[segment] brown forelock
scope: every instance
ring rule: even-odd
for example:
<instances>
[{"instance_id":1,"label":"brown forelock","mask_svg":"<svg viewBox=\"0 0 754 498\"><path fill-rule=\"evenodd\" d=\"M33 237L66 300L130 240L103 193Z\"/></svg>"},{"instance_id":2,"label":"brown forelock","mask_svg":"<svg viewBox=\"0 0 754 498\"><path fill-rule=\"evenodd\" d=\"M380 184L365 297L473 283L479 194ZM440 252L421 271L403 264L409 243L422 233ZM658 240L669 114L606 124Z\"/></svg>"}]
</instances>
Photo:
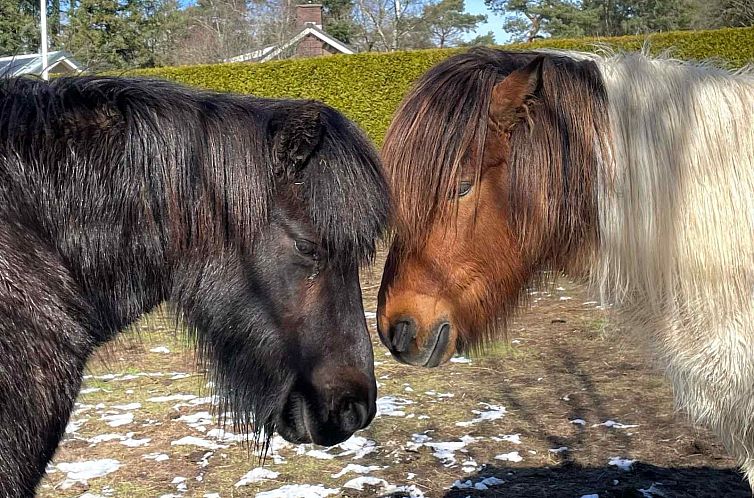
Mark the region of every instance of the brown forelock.
<instances>
[{"instance_id":1,"label":"brown forelock","mask_svg":"<svg viewBox=\"0 0 754 498\"><path fill-rule=\"evenodd\" d=\"M599 160L610 158L606 92L596 63L545 54L539 92L511 133L510 217L532 264L562 269L580 269L593 252L597 238L597 174ZM453 204L445 202L457 186L463 169L470 167L476 180L481 173L482 161L470 162L470 156L481 157L488 126L487 115L494 86L512 72L543 55L535 53L515 53L479 48L450 58L428 71L417 83L401 104L388 130L382 150L382 157L395 201L395 230L407 246L420 247L426 241L427 229L436 219L446 220L454 215Z\"/></svg>"},{"instance_id":2,"label":"brown forelock","mask_svg":"<svg viewBox=\"0 0 754 498\"><path fill-rule=\"evenodd\" d=\"M591 61L579 61L565 57L548 56L543 63L541 88L529 106L527 118L520 120L510 135L510 211L514 229L527 253L526 257L529 264L538 269L550 269L576 274L584 273L596 247L598 239L598 214L597 210L598 176L601 158L607 160L610 156L609 128L606 92L596 64Z\"/></svg>"}]
</instances>

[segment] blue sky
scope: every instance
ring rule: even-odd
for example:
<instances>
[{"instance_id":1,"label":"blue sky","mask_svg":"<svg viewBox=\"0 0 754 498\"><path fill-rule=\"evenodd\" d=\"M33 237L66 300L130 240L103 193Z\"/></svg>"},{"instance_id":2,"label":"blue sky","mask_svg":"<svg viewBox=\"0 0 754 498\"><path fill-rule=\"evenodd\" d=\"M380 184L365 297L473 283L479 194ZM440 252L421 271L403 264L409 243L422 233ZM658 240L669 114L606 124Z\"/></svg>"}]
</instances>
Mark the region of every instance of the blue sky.
<instances>
[{"instance_id":1,"label":"blue sky","mask_svg":"<svg viewBox=\"0 0 754 498\"><path fill-rule=\"evenodd\" d=\"M473 38L478 35L482 35L492 31L495 35L495 41L499 44L508 41L509 35L503 31L502 27L504 18L501 15L492 13L486 6L483 0L465 0L466 11L470 13L487 15L487 22L478 26L476 33L467 34L464 38L469 39Z\"/></svg>"}]
</instances>

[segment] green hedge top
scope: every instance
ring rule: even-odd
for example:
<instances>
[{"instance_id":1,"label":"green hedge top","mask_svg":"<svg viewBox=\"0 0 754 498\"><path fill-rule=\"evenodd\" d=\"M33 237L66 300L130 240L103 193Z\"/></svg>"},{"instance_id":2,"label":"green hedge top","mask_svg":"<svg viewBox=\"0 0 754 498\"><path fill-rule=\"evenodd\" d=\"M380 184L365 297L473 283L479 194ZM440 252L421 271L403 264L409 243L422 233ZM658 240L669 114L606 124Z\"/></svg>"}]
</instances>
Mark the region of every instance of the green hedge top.
<instances>
[{"instance_id":1,"label":"green hedge top","mask_svg":"<svg viewBox=\"0 0 754 498\"><path fill-rule=\"evenodd\" d=\"M257 63L234 63L160 68L131 71L127 74L160 77L212 90L254 94L266 97L308 98L322 101L340 110L360 125L377 144L381 143L393 113L413 82L430 67L464 49L435 49L405 52L371 53ZM606 46L618 51L636 51L648 42L651 54L665 53L675 58L690 60L708 60L731 67L741 67L754 61L754 28L733 28L710 31L667 32L649 35L606 38L596 38L541 40L528 44L515 44L502 47L511 50L527 50L543 48L589 51Z\"/></svg>"}]
</instances>

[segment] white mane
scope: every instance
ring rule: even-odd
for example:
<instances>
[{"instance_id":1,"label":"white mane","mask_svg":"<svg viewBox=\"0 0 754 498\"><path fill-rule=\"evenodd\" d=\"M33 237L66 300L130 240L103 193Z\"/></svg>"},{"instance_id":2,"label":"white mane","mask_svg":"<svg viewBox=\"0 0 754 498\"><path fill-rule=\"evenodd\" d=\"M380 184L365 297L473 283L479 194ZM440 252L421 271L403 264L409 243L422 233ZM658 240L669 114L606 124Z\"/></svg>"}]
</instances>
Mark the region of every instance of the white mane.
<instances>
[{"instance_id":1,"label":"white mane","mask_svg":"<svg viewBox=\"0 0 754 498\"><path fill-rule=\"evenodd\" d=\"M600 69L607 90L613 158L605 158L600 176L598 270L592 275L605 300L614 303L620 320L649 342L660 357L673 383L679 404L697 420L712 427L743 466L750 480L754 477L754 76L749 69L734 73L703 64L694 64L666 59L651 59L641 53L594 59Z\"/></svg>"}]
</instances>

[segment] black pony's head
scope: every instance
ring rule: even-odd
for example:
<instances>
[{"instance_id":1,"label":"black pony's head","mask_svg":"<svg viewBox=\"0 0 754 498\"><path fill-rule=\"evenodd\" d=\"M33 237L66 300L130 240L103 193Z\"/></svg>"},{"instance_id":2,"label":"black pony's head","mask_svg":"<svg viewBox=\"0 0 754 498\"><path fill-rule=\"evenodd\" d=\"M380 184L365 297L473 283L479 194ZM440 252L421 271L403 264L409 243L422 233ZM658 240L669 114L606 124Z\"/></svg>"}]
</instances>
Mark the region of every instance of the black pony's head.
<instances>
[{"instance_id":1,"label":"black pony's head","mask_svg":"<svg viewBox=\"0 0 754 498\"><path fill-rule=\"evenodd\" d=\"M287 441L334 445L370 423L376 412L376 385L373 368L373 354L363 310L358 267L373 258L376 240L384 230L388 214L388 193L374 148L356 127L333 109L315 102L256 101L264 106L269 116L266 126L269 188L257 194L268 199L261 209L259 198L248 203L264 214L264 222L252 228L253 236L246 239L232 235L244 232L235 221L225 235L229 242L219 251L203 242L199 260L183 258L176 276L176 302L195 331L202 351L212 364L225 405L220 408L232 412L235 422L244 427L252 425L269 436L276 429ZM243 133L232 128L225 133Z\"/></svg>"},{"instance_id":2,"label":"black pony's head","mask_svg":"<svg viewBox=\"0 0 754 498\"><path fill-rule=\"evenodd\" d=\"M389 196L376 151L362 133L342 115L321 103L203 92L160 80L78 77L45 82L19 79L0 84L0 210L48 245L75 282L83 302L85 327L100 344L164 300L170 302L190 326L203 357L208 360L224 403L220 413L230 413L236 425L270 434L276 429L288 440L333 445L369 424L375 413L376 384L373 371L373 355L362 307L358 269L374 255L375 245L387 222Z\"/></svg>"}]
</instances>

